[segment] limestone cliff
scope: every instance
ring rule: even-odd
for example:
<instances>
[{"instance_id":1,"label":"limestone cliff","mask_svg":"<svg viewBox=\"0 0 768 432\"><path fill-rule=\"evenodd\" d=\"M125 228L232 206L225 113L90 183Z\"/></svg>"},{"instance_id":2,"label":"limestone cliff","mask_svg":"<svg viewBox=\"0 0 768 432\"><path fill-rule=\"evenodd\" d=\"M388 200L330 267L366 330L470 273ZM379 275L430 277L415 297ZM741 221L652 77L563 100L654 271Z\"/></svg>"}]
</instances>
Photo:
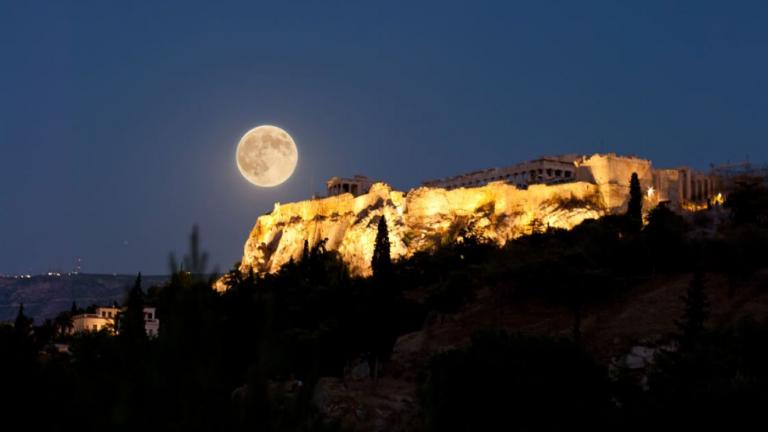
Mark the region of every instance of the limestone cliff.
<instances>
[{"instance_id":1,"label":"limestone cliff","mask_svg":"<svg viewBox=\"0 0 768 432\"><path fill-rule=\"evenodd\" d=\"M337 251L355 275L370 275L370 264L379 216L385 215L388 225L393 259L409 256L418 251L430 250L446 242L452 241L463 228L470 227L476 232L500 244L530 232L533 226L564 228L568 229L589 218L597 218L609 211L603 198L607 191L592 183L580 182L556 185L532 185L526 190L501 182L495 182L482 187L447 190L439 188L417 188L405 193L393 190L384 183L376 183L367 194L355 197L347 194L286 204L275 204L273 212L259 217L245 245L241 267L242 271L274 272L291 259L298 260L301 255L305 238L310 245L327 238L326 248Z\"/></svg>"}]
</instances>

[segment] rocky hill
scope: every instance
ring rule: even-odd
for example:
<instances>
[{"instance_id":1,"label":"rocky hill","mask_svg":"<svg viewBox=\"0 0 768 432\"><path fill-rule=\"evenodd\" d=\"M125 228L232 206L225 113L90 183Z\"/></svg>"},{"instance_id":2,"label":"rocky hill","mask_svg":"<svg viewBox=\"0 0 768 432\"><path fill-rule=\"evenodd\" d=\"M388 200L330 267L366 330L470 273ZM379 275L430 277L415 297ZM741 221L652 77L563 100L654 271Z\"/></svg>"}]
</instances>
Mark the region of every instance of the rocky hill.
<instances>
[{"instance_id":1,"label":"rocky hill","mask_svg":"<svg viewBox=\"0 0 768 432\"><path fill-rule=\"evenodd\" d=\"M52 318L62 311L70 310L73 300L79 306L84 307L92 304L103 305L110 304L115 301L122 302L127 289L133 285L136 275L131 275L66 274L59 276L40 275L26 278L0 277L0 322L9 321L14 319L18 311L19 304L23 302L26 315L35 318L35 322L39 323L46 318ZM163 283L168 278L163 276L142 276L144 288Z\"/></svg>"},{"instance_id":2,"label":"rocky hill","mask_svg":"<svg viewBox=\"0 0 768 432\"><path fill-rule=\"evenodd\" d=\"M406 193L393 190L384 183L374 184L369 193L355 197L350 193L275 206L271 213L259 217L245 244L241 267L242 271L274 272L291 259L299 260L306 239L310 246L327 238L326 248L338 251L353 274L365 276L370 274L370 264L379 216L385 216L388 223L392 258L409 257L419 251L427 251L452 241L461 230L469 229L499 244L528 233L533 229L550 227L569 229L587 219L597 218L615 209L606 205L613 185L601 186L585 182L577 182L555 185L533 185L524 190L503 182L494 182L482 187L452 189L420 187Z\"/></svg>"},{"instance_id":3,"label":"rocky hill","mask_svg":"<svg viewBox=\"0 0 768 432\"><path fill-rule=\"evenodd\" d=\"M421 330L402 335L397 340L391 360L386 366L381 380L376 384L364 374L360 379L351 374L343 380L333 377L322 378L315 391L314 402L323 415L339 421L352 430L367 431L412 431L418 423L419 380L433 354L467 346L473 332L484 329L503 329L510 332L542 336L570 336L573 326L573 313L568 308L537 300L524 301L500 309L491 288L480 289L476 299L454 314L428 321ZM628 291L617 301L591 305L583 311L581 327L584 346L602 365L621 364L639 372L648 365L649 357L641 358L644 351L653 354L656 344L677 330L675 323L683 312L684 305L682 300L692 276L688 273L655 276ZM708 326L714 328L735 323L743 318L768 319L768 270L764 270L750 278L749 282L734 294L730 294L726 276L714 273L705 275L708 296L711 304Z\"/></svg>"}]
</instances>

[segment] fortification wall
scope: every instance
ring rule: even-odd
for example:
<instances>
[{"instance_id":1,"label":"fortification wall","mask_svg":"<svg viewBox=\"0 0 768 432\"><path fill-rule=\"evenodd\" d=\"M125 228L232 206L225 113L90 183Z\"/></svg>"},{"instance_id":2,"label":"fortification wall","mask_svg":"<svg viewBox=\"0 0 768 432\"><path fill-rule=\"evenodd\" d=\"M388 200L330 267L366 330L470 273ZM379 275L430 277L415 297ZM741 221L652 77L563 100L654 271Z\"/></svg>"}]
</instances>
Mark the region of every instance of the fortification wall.
<instances>
[{"instance_id":1,"label":"fortification wall","mask_svg":"<svg viewBox=\"0 0 768 432\"><path fill-rule=\"evenodd\" d=\"M653 171L650 160L633 157L620 156L610 153L608 154L596 154L582 159L575 162L577 169L576 175L577 180L598 184L599 188L607 207L619 211L626 209L628 199L629 185L632 174L637 172L641 187L644 192L653 185Z\"/></svg>"},{"instance_id":2,"label":"fortification wall","mask_svg":"<svg viewBox=\"0 0 768 432\"><path fill-rule=\"evenodd\" d=\"M681 204L684 200L682 186L682 173L677 169L658 169L654 171L654 187L657 200L670 202L674 208L679 209Z\"/></svg>"}]
</instances>

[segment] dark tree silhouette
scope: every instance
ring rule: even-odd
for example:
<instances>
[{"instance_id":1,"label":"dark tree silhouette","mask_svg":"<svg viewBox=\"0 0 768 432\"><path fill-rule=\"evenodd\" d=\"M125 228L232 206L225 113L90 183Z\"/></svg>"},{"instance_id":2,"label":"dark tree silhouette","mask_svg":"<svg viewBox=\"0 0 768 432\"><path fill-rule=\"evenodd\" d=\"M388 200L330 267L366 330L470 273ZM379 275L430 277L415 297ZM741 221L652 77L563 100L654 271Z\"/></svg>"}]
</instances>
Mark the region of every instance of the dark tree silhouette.
<instances>
[{"instance_id":1,"label":"dark tree silhouette","mask_svg":"<svg viewBox=\"0 0 768 432\"><path fill-rule=\"evenodd\" d=\"M738 181L735 188L727 197L724 207L731 211L731 218L735 224L760 224L764 225L768 224L768 189L764 184L762 179L756 178L748 178Z\"/></svg>"},{"instance_id":2,"label":"dark tree silhouette","mask_svg":"<svg viewBox=\"0 0 768 432\"><path fill-rule=\"evenodd\" d=\"M638 176L636 172L633 172L630 181L629 200L627 210L627 215L631 222L633 227L639 230L642 226L642 208L643 196Z\"/></svg>"},{"instance_id":3,"label":"dark tree silhouette","mask_svg":"<svg viewBox=\"0 0 768 432\"><path fill-rule=\"evenodd\" d=\"M612 408L609 380L605 369L597 364L588 354L575 344L565 339L553 339L490 331L483 331L474 333L469 347L444 351L432 357L427 367L427 378L421 394L426 431L480 431L489 430L524 431L601 429L610 420ZM594 425L594 415L600 416L603 425ZM508 407L515 407L515 416L509 416Z\"/></svg>"},{"instance_id":4,"label":"dark tree silhouette","mask_svg":"<svg viewBox=\"0 0 768 432\"><path fill-rule=\"evenodd\" d=\"M682 317L676 324L680 332L679 338L680 342L683 347L688 347L697 342L700 338L704 330L704 324L708 316L708 302L704 288L704 280L701 271L696 271L693 276L685 296L681 298L685 305L685 309Z\"/></svg>"},{"instance_id":5,"label":"dark tree silhouette","mask_svg":"<svg viewBox=\"0 0 768 432\"><path fill-rule=\"evenodd\" d=\"M390 244L387 224L385 216L382 215L378 224L374 250L371 265L374 278L379 280L386 279L391 275L392 265L390 251Z\"/></svg>"},{"instance_id":6,"label":"dark tree silhouette","mask_svg":"<svg viewBox=\"0 0 768 432\"><path fill-rule=\"evenodd\" d=\"M683 235L686 231L688 227L684 218L670 209L667 204L661 203L651 210L648 215L648 222L645 231L649 238L655 241L670 241L668 240L682 241Z\"/></svg>"},{"instance_id":7,"label":"dark tree silhouette","mask_svg":"<svg viewBox=\"0 0 768 432\"><path fill-rule=\"evenodd\" d=\"M180 268L176 256L172 252L169 256L169 266L172 274L180 271L184 271L196 278L200 278L205 277L207 268L208 254L200 251L200 244L199 229L197 225L193 225L192 231L190 235L190 248L189 255L184 256Z\"/></svg>"},{"instance_id":8,"label":"dark tree silhouette","mask_svg":"<svg viewBox=\"0 0 768 432\"><path fill-rule=\"evenodd\" d=\"M71 311L69 312L65 311L58 314L55 318L53 322L55 329L55 333L59 335L63 335L68 334L71 330L73 326L72 322L72 318L74 315Z\"/></svg>"},{"instance_id":9,"label":"dark tree silhouette","mask_svg":"<svg viewBox=\"0 0 768 432\"><path fill-rule=\"evenodd\" d=\"M389 356L393 344L391 324L396 302L395 293L391 287L392 267L387 222L383 214L379 220L371 264L373 275L373 292L369 299L369 315L371 332L369 336L372 356L369 360L370 368L373 378L377 381L380 363Z\"/></svg>"},{"instance_id":10,"label":"dark tree silhouette","mask_svg":"<svg viewBox=\"0 0 768 432\"><path fill-rule=\"evenodd\" d=\"M139 273L136 279L134 286L129 292L125 304L126 310L120 315L119 326L119 332L122 339L132 341L139 341L146 338L144 319L144 294L141 287L141 273Z\"/></svg>"},{"instance_id":11,"label":"dark tree silhouette","mask_svg":"<svg viewBox=\"0 0 768 432\"><path fill-rule=\"evenodd\" d=\"M691 256L686 253L686 241L685 237L688 227L686 220L680 215L673 211L665 203L661 203L649 212L647 225L642 229L650 251L649 258L650 267L653 272L658 270L667 271L677 269L680 264L680 257Z\"/></svg>"},{"instance_id":12,"label":"dark tree silhouette","mask_svg":"<svg viewBox=\"0 0 768 432\"><path fill-rule=\"evenodd\" d=\"M14 322L14 328L17 334L25 337L30 335L32 327L32 319L28 317L24 314L24 307L23 303L21 303L18 311L17 316Z\"/></svg>"},{"instance_id":13,"label":"dark tree silhouette","mask_svg":"<svg viewBox=\"0 0 768 432\"><path fill-rule=\"evenodd\" d=\"M309 249L308 240L305 239L303 245L302 256L301 261L305 266L308 262L309 256Z\"/></svg>"}]
</instances>

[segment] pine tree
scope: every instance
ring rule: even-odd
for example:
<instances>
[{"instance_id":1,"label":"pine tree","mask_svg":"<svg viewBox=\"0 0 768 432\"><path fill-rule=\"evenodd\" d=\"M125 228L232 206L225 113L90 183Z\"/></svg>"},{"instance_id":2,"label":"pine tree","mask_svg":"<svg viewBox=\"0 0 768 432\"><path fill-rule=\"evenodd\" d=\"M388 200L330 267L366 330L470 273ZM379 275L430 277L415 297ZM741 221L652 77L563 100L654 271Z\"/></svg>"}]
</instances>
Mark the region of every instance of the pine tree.
<instances>
[{"instance_id":1,"label":"pine tree","mask_svg":"<svg viewBox=\"0 0 768 432\"><path fill-rule=\"evenodd\" d=\"M685 347L690 346L698 340L704 331L704 324L708 316L708 309L709 305L704 288L704 281L702 273L698 271L694 273L685 296L680 299L685 303L685 308L682 318L675 323L680 332L679 337L681 345Z\"/></svg>"},{"instance_id":2,"label":"pine tree","mask_svg":"<svg viewBox=\"0 0 768 432\"><path fill-rule=\"evenodd\" d=\"M643 196L638 176L636 172L633 171L630 182L629 199L627 211L627 215L633 226L639 230L642 226L642 210Z\"/></svg>"},{"instance_id":3,"label":"pine tree","mask_svg":"<svg viewBox=\"0 0 768 432\"><path fill-rule=\"evenodd\" d=\"M386 219L385 216L382 215L379 221L377 229L377 235L375 241L375 245L371 265L374 278L379 280L388 278L391 274L392 266L390 251L390 244Z\"/></svg>"}]
</instances>

